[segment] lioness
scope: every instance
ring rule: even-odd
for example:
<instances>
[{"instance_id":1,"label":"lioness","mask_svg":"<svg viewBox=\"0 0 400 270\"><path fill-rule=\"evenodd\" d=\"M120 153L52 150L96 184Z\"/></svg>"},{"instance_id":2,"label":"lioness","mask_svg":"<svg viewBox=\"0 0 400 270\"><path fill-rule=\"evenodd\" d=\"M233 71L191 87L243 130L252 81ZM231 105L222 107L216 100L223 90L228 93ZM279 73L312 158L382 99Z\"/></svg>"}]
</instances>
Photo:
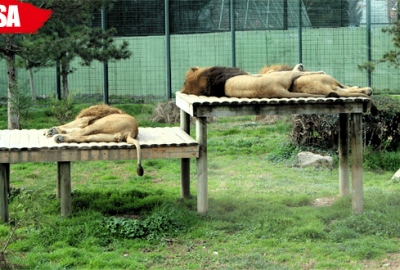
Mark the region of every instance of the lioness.
<instances>
[{"instance_id":1,"label":"lioness","mask_svg":"<svg viewBox=\"0 0 400 270\"><path fill-rule=\"evenodd\" d=\"M199 67L191 68L187 71L184 84L181 91L182 93L198 95L215 96L219 97L224 96L246 98L283 98L306 97L321 97L325 96L321 94L301 93L293 93L288 91L295 80L305 75L320 74L324 72L303 72L301 63L290 71L277 72L273 72L261 75L252 75L237 68L221 67L197 68Z\"/></svg>"},{"instance_id":2,"label":"lioness","mask_svg":"<svg viewBox=\"0 0 400 270\"><path fill-rule=\"evenodd\" d=\"M342 84L335 79L331 76L326 74L316 74L311 77L309 76L303 76L296 79L291 86L290 91L296 93L301 93L320 94L325 95L329 97L365 97L369 98L372 94L372 88L368 87L359 88L358 86L351 87ZM286 72L294 68L286 65L274 65L272 66L266 66L258 73L262 75L265 74L269 74L277 72ZM378 115L378 110L371 98L371 115ZM303 66L298 67L303 71Z\"/></svg>"},{"instance_id":3,"label":"lioness","mask_svg":"<svg viewBox=\"0 0 400 270\"><path fill-rule=\"evenodd\" d=\"M143 173L143 169L141 165L141 148L136 138L138 134L138 124L135 118L127 114L123 111L106 105L98 105L82 110L75 120L67 124L52 128L46 131L44 135L50 137L54 136L54 140L58 143L65 142L119 142L124 141L130 144L135 144L137 151L137 174L142 177Z\"/></svg>"}]
</instances>

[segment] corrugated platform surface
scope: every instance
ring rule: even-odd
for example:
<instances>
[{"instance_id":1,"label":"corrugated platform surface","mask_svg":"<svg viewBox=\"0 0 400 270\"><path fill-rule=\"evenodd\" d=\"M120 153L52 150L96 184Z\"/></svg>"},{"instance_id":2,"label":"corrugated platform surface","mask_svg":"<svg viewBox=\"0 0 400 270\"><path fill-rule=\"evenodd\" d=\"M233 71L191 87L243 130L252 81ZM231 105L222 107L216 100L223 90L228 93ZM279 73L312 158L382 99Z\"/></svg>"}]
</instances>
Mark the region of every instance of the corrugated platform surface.
<instances>
[{"instance_id":1,"label":"corrugated platform surface","mask_svg":"<svg viewBox=\"0 0 400 270\"><path fill-rule=\"evenodd\" d=\"M87 143L56 143L53 138L49 138L43 135L45 130L0 130L0 163L47 161L52 161L43 157L45 152L48 154L51 152L59 152L64 158L59 158L57 153L54 161L94 160L99 159L132 159L136 158L136 146L122 142L118 143L114 142L100 143L93 142ZM172 127L170 128L139 128L139 134L137 138L142 149L144 159L149 158L178 158L197 157L198 147L197 142L186 133L178 127ZM78 156L77 152L86 150L91 151L86 158ZM96 152L93 150L102 150L101 157L91 157ZM21 157L17 158L16 154Z\"/></svg>"}]
</instances>

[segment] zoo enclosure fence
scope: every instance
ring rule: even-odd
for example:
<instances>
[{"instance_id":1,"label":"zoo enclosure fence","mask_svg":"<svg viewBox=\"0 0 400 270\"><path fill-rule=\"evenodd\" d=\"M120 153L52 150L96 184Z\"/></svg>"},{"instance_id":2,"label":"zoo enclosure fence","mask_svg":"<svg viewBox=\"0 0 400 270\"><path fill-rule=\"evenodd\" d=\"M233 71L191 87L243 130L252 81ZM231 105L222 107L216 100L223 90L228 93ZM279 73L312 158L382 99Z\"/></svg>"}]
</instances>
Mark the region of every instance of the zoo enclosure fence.
<instances>
[{"instance_id":1,"label":"zoo enclosure fence","mask_svg":"<svg viewBox=\"0 0 400 270\"><path fill-rule=\"evenodd\" d=\"M194 66L236 66L255 74L262 69L264 65L281 64L295 65L301 61L308 70L322 70L348 85L371 86L375 89L399 92L400 79L399 70L381 63L369 77L367 72L358 70L357 66L369 60L379 60L385 51L392 49L391 37L381 31L383 27L390 26L398 17L397 0L342 0L338 1L314 0L118 0L110 9L96 12L92 22L93 27L117 28L116 42L128 41L132 55L129 59L108 63L108 69L104 69L103 63L94 63L89 67L80 67L78 58L72 65L75 70L68 78L69 87L82 102L92 104L104 101L111 104L132 103L163 100L173 97L174 93L181 89L187 69ZM57 93L56 68L45 68L33 71L33 80L38 98L44 98ZM7 75L5 61L0 61L0 97L4 100L7 95ZM25 85L26 91L30 91L28 71L18 70L19 82Z\"/></svg>"}]
</instances>

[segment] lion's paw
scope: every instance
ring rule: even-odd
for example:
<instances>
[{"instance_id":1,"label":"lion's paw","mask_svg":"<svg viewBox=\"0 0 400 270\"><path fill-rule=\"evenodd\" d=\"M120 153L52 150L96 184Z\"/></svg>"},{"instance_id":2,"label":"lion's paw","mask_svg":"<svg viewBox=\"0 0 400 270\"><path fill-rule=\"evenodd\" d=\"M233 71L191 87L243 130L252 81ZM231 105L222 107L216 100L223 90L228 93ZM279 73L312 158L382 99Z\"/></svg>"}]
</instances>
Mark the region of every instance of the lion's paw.
<instances>
[{"instance_id":1,"label":"lion's paw","mask_svg":"<svg viewBox=\"0 0 400 270\"><path fill-rule=\"evenodd\" d=\"M54 139L56 143L60 143L65 142L65 137L62 135L58 135L54 137Z\"/></svg>"},{"instance_id":2,"label":"lion's paw","mask_svg":"<svg viewBox=\"0 0 400 270\"><path fill-rule=\"evenodd\" d=\"M295 71L300 72L304 71L304 67L302 63L298 64L297 64L292 71Z\"/></svg>"},{"instance_id":3,"label":"lion's paw","mask_svg":"<svg viewBox=\"0 0 400 270\"><path fill-rule=\"evenodd\" d=\"M58 132L55 127L52 128L44 132L44 135L48 137L51 137L59 133Z\"/></svg>"}]
</instances>

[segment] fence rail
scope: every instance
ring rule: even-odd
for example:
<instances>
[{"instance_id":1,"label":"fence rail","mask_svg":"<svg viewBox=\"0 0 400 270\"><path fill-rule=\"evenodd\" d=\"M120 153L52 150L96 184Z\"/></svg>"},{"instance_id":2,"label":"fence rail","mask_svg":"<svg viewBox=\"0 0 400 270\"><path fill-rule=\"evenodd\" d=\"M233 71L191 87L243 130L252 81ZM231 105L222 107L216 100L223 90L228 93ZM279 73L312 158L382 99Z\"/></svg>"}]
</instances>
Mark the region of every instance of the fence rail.
<instances>
[{"instance_id":1,"label":"fence rail","mask_svg":"<svg viewBox=\"0 0 400 270\"><path fill-rule=\"evenodd\" d=\"M392 0L381 1L363 0L320 1L320 5L315 1L287 0L195 0L191 1L175 0L119 0L110 10L94 14L93 27L115 27L118 31L116 42L128 41L132 55L129 59L106 63L94 63L89 67L81 67L77 58L72 65L76 70L68 77L70 89L83 101L89 103L107 102L112 104L139 102L168 99L181 89L186 69L195 66L238 66L254 74L262 69L264 65L281 64L296 65L300 60L308 70L323 70L345 84L364 86L370 84L375 89L400 93L400 75L398 70L383 64L379 65L369 78L367 72L358 70L357 66L369 60L378 60L387 51L393 48L391 37L381 31L383 27L389 26L397 17L397 9ZM44 68L33 72L33 80L38 98L44 98L57 93L56 68ZM7 96L7 74L5 61L0 61L0 98ZM18 70L19 83L26 86L26 91L30 91L28 71ZM308 2L313 2L314 6L308 6Z\"/></svg>"}]
</instances>

